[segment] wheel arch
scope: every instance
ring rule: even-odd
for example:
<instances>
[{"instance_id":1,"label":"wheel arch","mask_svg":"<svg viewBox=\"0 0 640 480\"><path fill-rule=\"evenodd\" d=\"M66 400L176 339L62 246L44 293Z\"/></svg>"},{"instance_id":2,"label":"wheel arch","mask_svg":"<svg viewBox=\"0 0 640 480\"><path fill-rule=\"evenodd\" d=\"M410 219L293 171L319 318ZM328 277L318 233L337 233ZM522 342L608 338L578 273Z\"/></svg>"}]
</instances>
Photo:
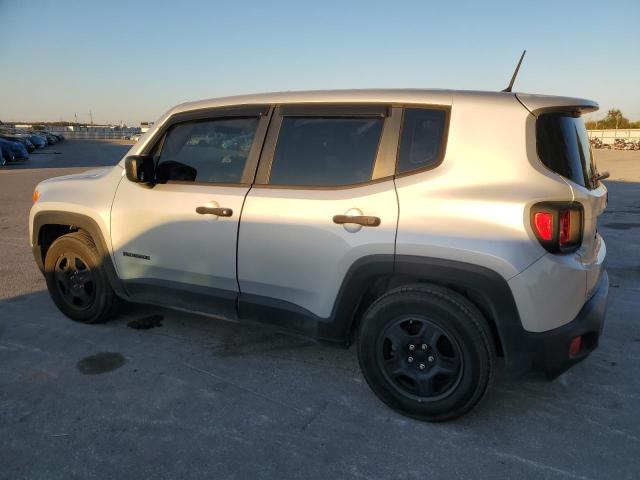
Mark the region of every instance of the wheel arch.
<instances>
[{"instance_id":1,"label":"wheel arch","mask_svg":"<svg viewBox=\"0 0 640 480\"><path fill-rule=\"evenodd\" d=\"M80 230L86 231L93 241L101 257L110 285L119 296L128 297L118 276L112 261L109 248L101 228L94 219L86 215L73 212L55 211L40 211L34 216L31 240L34 258L40 270L44 273L44 259L49 248L56 239L68 233Z\"/></svg>"},{"instance_id":2,"label":"wheel arch","mask_svg":"<svg viewBox=\"0 0 640 480\"><path fill-rule=\"evenodd\" d=\"M506 280L496 272L488 268L459 261L419 256L400 255L375 255L361 259L352 266L344 280L334 306L334 318L345 326L344 335L350 343L356 334L361 319L371 303L382 294L396 287L412 284L431 283L449 288L463 295L477 307L486 318L493 335L498 355L504 356L508 368L516 370L529 360L521 354L518 344L518 339L524 332L513 296Z\"/></svg>"}]
</instances>

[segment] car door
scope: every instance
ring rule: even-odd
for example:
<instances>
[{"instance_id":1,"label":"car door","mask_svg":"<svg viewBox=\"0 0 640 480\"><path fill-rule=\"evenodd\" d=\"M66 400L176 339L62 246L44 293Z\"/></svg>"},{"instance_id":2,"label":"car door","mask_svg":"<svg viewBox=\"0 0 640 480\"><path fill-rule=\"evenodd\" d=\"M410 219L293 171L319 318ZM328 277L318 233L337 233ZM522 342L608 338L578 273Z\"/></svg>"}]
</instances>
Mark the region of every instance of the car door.
<instances>
[{"instance_id":1,"label":"car door","mask_svg":"<svg viewBox=\"0 0 640 480\"><path fill-rule=\"evenodd\" d=\"M316 323L330 320L336 297L348 271L360 258L386 254L390 274L392 267L398 210L393 178L401 110L383 105L334 106L326 105L285 105L278 108L274 113L254 185L246 198L240 225L238 249L238 276L241 293L239 305L241 317L263 317L259 319L323 337Z\"/></svg>"},{"instance_id":2,"label":"car door","mask_svg":"<svg viewBox=\"0 0 640 480\"><path fill-rule=\"evenodd\" d=\"M128 292L137 300L163 304L235 317L238 290L236 272L236 249L238 225L243 203L254 177L257 162L268 124L269 107L257 106L186 113L170 119L146 152L154 155L156 161L155 174L156 182L151 187L131 182L123 177L116 192L111 213L111 233L115 264Z\"/></svg>"}]
</instances>

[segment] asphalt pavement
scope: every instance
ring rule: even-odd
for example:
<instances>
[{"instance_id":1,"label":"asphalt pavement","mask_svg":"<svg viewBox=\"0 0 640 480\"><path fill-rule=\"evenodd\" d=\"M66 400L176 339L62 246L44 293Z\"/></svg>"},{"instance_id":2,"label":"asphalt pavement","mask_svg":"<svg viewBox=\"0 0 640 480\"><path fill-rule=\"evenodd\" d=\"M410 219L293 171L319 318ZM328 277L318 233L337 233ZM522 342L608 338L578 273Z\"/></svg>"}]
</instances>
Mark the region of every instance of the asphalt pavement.
<instances>
[{"instance_id":1,"label":"asphalt pavement","mask_svg":"<svg viewBox=\"0 0 640 480\"><path fill-rule=\"evenodd\" d=\"M635 479L640 473L640 152L596 151L599 169L611 171L609 205L598 226L607 243L611 289L607 323L600 347L589 358L551 383L534 376L514 380L499 374L491 391L477 409L457 421L432 425L403 417L384 406L369 389L358 368L355 349L344 350L277 333L261 327L240 325L148 306L133 306L109 323L94 326L75 323L63 316L51 302L28 247L27 222L33 188L44 178L116 163L129 147L107 142L65 141L19 165L0 168L0 478L87 479L95 478L338 479L448 479L452 478L589 479Z\"/></svg>"}]
</instances>

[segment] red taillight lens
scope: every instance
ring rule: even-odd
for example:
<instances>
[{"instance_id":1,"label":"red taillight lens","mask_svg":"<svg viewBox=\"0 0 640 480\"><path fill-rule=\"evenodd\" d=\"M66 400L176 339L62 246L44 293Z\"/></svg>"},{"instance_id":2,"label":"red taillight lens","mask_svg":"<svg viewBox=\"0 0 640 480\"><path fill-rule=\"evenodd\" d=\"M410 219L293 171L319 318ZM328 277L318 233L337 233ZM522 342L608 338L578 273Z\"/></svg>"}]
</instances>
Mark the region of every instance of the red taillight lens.
<instances>
[{"instance_id":1,"label":"red taillight lens","mask_svg":"<svg viewBox=\"0 0 640 480\"><path fill-rule=\"evenodd\" d=\"M571 214L570 210L561 210L559 213L559 238L560 246L565 246L571 243L570 235L571 227Z\"/></svg>"},{"instance_id":2,"label":"red taillight lens","mask_svg":"<svg viewBox=\"0 0 640 480\"><path fill-rule=\"evenodd\" d=\"M538 212L534 214L534 225L539 238L545 241L550 241L553 237L553 216L551 212Z\"/></svg>"}]
</instances>

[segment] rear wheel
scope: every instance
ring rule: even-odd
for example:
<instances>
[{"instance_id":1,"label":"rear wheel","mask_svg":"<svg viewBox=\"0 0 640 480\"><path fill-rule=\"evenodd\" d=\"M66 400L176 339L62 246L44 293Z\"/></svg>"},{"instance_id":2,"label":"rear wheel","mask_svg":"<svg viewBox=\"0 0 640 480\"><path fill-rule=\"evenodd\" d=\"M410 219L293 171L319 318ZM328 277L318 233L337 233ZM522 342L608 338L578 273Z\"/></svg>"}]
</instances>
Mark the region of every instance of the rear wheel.
<instances>
[{"instance_id":1,"label":"rear wheel","mask_svg":"<svg viewBox=\"0 0 640 480\"><path fill-rule=\"evenodd\" d=\"M464 296L445 288L426 284L402 287L387 293L373 303L364 316L358 343L358 353L361 369L369 385L382 401L406 415L428 421L443 421L463 415L480 401L487 389L493 374L494 348L490 331L481 313Z\"/></svg>"},{"instance_id":2,"label":"rear wheel","mask_svg":"<svg viewBox=\"0 0 640 480\"><path fill-rule=\"evenodd\" d=\"M87 233L79 231L62 236L55 240L49 248L44 262L46 283L51 297L58 307L65 315L74 320L85 323L97 323L105 321L116 313L120 302L110 285L104 268L102 259L91 238Z\"/></svg>"}]
</instances>

